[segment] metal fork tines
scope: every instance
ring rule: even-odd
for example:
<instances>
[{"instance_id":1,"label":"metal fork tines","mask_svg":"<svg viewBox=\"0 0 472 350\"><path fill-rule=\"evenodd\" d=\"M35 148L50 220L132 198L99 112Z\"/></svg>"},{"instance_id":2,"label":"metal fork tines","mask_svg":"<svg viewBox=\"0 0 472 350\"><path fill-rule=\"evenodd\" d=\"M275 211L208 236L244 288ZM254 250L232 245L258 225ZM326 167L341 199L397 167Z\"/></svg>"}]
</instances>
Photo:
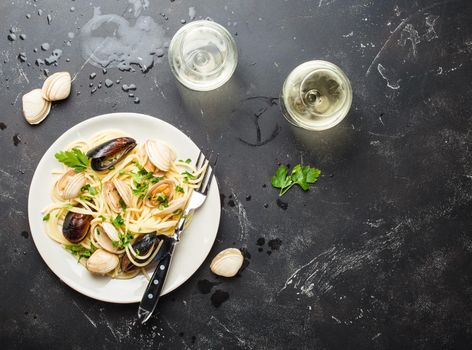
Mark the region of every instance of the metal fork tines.
<instances>
[{"instance_id":1,"label":"metal fork tines","mask_svg":"<svg viewBox=\"0 0 472 350\"><path fill-rule=\"evenodd\" d=\"M204 169L202 179L198 188L195 189L192 195L188 204L187 208L191 210L200 207L203 203L208 193L212 181L214 176L214 172L217 164L218 159L218 155L211 151L207 159L202 152L200 152L196 162L196 167L200 172L200 169Z\"/></svg>"},{"instance_id":2,"label":"metal fork tines","mask_svg":"<svg viewBox=\"0 0 472 350\"><path fill-rule=\"evenodd\" d=\"M211 151L207 159L201 151L196 161L197 174L203 169L202 179L198 187L194 190L180 219L176 226L174 237L176 241L180 241L180 236L183 230L186 219L192 210L198 209L204 202L206 198L213 179L218 159L218 155Z\"/></svg>"}]
</instances>

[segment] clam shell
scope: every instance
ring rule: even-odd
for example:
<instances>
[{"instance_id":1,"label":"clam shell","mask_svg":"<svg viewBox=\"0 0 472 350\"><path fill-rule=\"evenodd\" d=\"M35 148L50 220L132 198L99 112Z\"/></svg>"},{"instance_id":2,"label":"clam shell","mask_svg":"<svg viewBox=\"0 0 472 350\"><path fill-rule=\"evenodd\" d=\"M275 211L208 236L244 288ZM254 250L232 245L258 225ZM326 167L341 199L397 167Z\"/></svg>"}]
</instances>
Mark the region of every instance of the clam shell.
<instances>
[{"instance_id":1,"label":"clam shell","mask_svg":"<svg viewBox=\"0 0 472 350\"><path fill-rule=\"evenodd\" d=\"M171 146L166 143L162 141L152 140L147 140L145 144L146 152L148 156L150 162L157 168L165 172L169 170L176 158L176 154L174 150Z\"/></svg>"},{"instance_id":2,"label":"clam shell","mask_svg":"<svg viewBox=\"0 0 472 350\"><path fill-rule=\"evenodd\" d=\"M42 91L42 96L45 100L52 101L56 101L61 100L66 98L70 95L71 87L71 75L67 72L57 72L48 77L43 84L41 91Z\"/></svg>"},{"instance_id":3,"label":"clam shell","mask_svg":"<svg viewBox=\"0 0 472 350\"><path fill-rule=\"evenodd\" d=\"M118 266L119 262L119 258L114 254L108 252L102 249L97 249L89 258L86 263L86 267L90 272L100 274L105 274L113 270Z\"/></svg>"},{"instance_id":4,"label":"clam shell","mask_svg":"<svg viewBox=\"0 0 472 350\"><path fill-rule=\"evenodd\" d=\"M159 202L153 197L159 193L164 195L168 198L168 202L171 203L174 196L175 188L175 182L171 180L162 180L150 187L148 193L145 200L145 204L150 207L159 207Z\"/></svg>"},{"instance_id":5,"label":"clam shell","mask_svg":"<svg viewBox=\"0 0 472 350\"><path fill-rule=\"evenodd\" d=\"M43 98L42 95L41 89L35 89L22 96L23 112L24 116L28 123L33 125L38 124L45 119L50 111L51 107L51 103Z\"/></svg>"},{"instance_id":6,"label":"clam shell","mask_svg":"<svg viewBox=\"0 0 472 350\"><path fill-rule=\"evenodd\" d=\"M96 228L100 234L94 232L94 236L97 243L104 249L111 253L115 253L120 250L113 245L113 241L118 241L119 239L118 232L112 224L104 221L101 225Z\"/></svg>"},{"instance_id":7,"label":"clam shell","mask_svg":"<svg viewBox=\"0 0 472 350\"><path fill-rule=\"evenodd\" d=\"M55 189L57 193L61 198L66 200L74 198L79 196L82 187L85 185L86 181L85 175L82 173L78 173L71 169L67 172L56 182Z\"/></svg>"},{"instance_id":8,"label":"clam shell","mask_svg":"<svg viewBox=\"0 0 472 350\"><path fill-rule=\"evenodd\" d=\"M112 182L114 186L121 198L123 200L127 207L133 207L134 205L134 196L131 188L128 183L125 182L119 179L113 178Z\"/></svg>"},{"instance_id":9,"label":"clam shell","mask_svg":"<svg viewBox=\"0 0 472 350\"><path fill-rule=\"evenodd\" d=\"M104 194L106 198L106 202L107 202L111 210L112 210L117 213L121 213L121 206L119 202L121 198L112 181L109 181L104 183Z\"/></svg>"},{"instance_id":10,"label":"clam shell","mask_svg":"<svg viewBox=\"0 0 472 350\"><path fill-rule=\"evenodd\" d=\"M222 251L218 254L215 257L212 261L210 267L211 270L214 274L225 277L232 277L236 275L240 269L243 263L244 259L241 251L235 248L229 248Z\"/></svg>"}]
</instances>

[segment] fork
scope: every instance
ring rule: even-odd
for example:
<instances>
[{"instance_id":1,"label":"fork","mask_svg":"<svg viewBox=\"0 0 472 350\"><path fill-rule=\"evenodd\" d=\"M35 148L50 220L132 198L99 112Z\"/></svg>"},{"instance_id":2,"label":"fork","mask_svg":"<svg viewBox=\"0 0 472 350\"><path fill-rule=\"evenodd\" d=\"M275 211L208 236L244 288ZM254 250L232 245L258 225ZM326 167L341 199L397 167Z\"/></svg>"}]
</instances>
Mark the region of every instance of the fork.
<instances>
[{"instance_id":1,"label":"fork","mask_svg":"<svg viewBox=\"0 0 472 350\"><path fill-rule=\"evenodd\" d=\"M175 248L176 244L180 241L182 233L186 227L186 221L191 211L197 209L202 206L207 197L208 192L212 182L218 158L218 154L214 155L212 151L207 159L201 151L196 161L197 172L203 169L204 173L199 187L193 191L181 216L176 226L174 233L171 237L165 236L161 236L164 240L159 253L160 257L158 265L153 274L144 293L138 309L138 319L143 324L151 317L157 305L172 259L172 254Z\"/></svg>"}]
</instances>

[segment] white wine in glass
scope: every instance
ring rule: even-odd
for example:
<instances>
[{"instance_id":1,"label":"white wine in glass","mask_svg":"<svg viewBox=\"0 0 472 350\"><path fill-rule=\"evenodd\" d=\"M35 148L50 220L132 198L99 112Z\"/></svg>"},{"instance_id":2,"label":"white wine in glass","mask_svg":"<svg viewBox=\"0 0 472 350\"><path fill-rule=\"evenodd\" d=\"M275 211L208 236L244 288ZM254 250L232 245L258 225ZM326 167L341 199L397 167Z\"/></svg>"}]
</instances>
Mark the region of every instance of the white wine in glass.
<instances>
[{"instance_id":1,"label":"white wine in glass","mask_svg":"<svg viewBox=\"0 0 472 350\"><path fill-rule=\"evenodd\" d=\"M318 60L313 60L302 64L295 68L289 75L284 83L281 95L281 105L282 111L286 119L291 123L297 126L310 130L324 130L333 127L343 120L350 108L352 101L352 89L349 80L342 70L337 66L329 62Z\"/></svg>"},{"instance_id":2,"label":"white wine in glass","mask_svg":"<svg viewBox=\"0 0 472 350\"><path fill-rule=\"evenodd\" d=\"M189 23L178 30L172 39L169 48L169 63L172 71L176 78L184 85L192 90L203 91L213 90L219 87L229 80L236 69L238 58L237 48L234 40L229 32L222 26L214 22L207 20L200 20Z\"/></svg>"}]
</instances>

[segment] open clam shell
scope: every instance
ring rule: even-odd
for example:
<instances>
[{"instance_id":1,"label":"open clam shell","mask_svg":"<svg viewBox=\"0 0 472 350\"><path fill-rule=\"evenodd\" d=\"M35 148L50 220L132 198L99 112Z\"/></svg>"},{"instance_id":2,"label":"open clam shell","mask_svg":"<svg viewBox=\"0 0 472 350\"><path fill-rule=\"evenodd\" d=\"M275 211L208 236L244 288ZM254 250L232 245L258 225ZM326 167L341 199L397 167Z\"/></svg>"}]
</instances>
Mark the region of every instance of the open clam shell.
<instances>
[{"instance_id":1,"label":"open clam shell","mask_svg":"<svg viewBox=\"0 0 472 350\"><path fill-rule=\"evenodd\" d=\"M107 222L103 222L95 227L94 238L96 242L100 245L100 247L112 253L117 253L120 249L112 244L114 242L119 241L119 232L112 224Z\"/></svg>"},{"instance_id":2,"label":"open clam shell","mask_svg":"<svg viewBox=\"0 0 472 350\"><path fill-rule=\"evenodd\" d=\"M162 141L152 140L147 140L145 143L145 147L147 155L149 160L157 169L167 172L171 167L176 158L176 153L172 147L166 143Z\"/></svg>"},{"instance_id":3,"label":"open clam shell","mask_svg":"<svg viewBox=\"0 0 472 350\"><path fill-rule=\"evenodd\" d=\"M119 263L119 259L116 255L106 251L102 249L97 249L89 258L86 263L86 267L90 272L100 274L105 274L112 271L117 267Z\"/></svg>"},{"instance_id":4,"label":"open clam shell","mask_svg":"<svg viewBox=\"0 0 472 350\"><path fill-rule=\"evenodd\" d=\"M86 184L86 179L84 173L78 173L72 169L65 173L60 177L56 183L55 190L58 196L64 200L68 200L79 196L81 192L82 187Z\"/></svg>"}]
</instances>

